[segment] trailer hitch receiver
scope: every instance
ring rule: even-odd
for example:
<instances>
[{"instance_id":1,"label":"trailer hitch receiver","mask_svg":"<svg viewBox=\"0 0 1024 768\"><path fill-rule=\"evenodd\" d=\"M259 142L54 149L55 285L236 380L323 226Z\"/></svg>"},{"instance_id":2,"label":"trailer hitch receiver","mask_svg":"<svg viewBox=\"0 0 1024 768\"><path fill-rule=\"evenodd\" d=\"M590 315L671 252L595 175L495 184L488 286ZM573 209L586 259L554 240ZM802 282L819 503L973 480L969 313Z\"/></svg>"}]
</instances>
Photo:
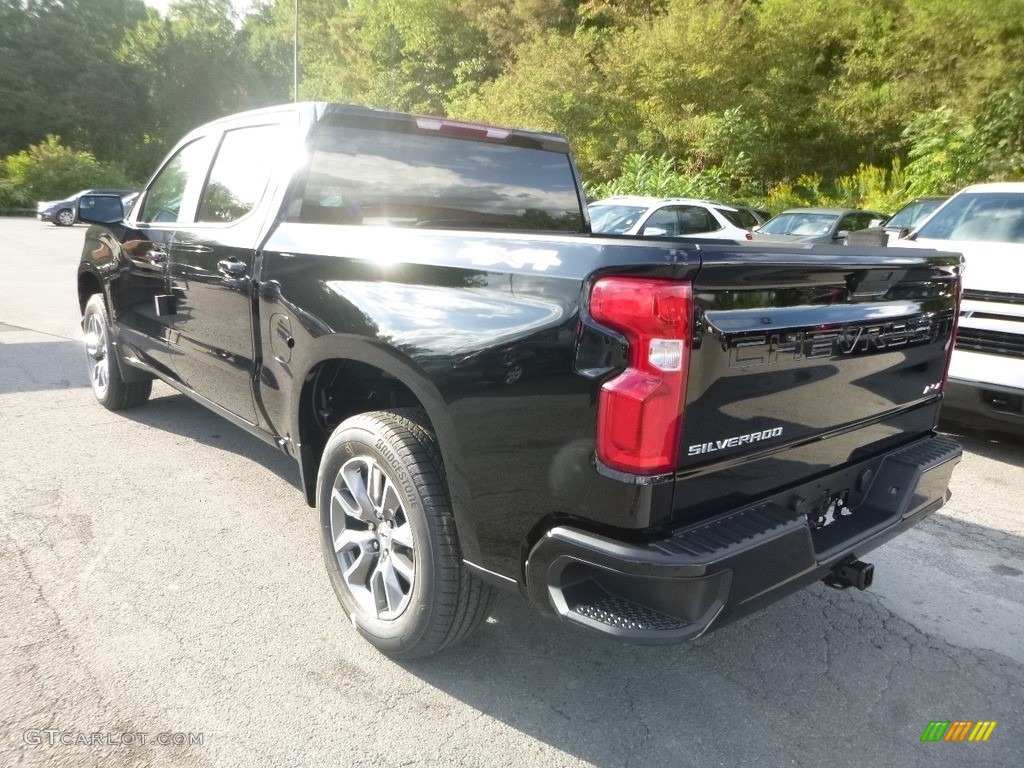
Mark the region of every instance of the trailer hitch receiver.
<instances>
[{"instance_id":1,"label":"trailer hitch receiver","mask_svg":"<svg viewBox=\"0 0 1024 768\"><path fill-rule=\"evenodd\" d=\"M851 587L855 587L860 590L864 590L871 586L873 578L874 565L862 562L852 557L836 565L829 574L823 580L827 586L837 589L847 589Z\"/></svg>"}]
</instances>

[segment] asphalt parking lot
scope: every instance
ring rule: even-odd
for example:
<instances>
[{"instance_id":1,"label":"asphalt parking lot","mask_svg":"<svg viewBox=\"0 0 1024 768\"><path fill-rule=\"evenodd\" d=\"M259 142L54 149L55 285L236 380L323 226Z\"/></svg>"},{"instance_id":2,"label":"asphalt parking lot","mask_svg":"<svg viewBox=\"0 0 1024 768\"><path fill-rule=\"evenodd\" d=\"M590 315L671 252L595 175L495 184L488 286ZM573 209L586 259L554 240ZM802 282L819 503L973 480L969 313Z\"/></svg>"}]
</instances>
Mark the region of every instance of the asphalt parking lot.
<instances>
[{"instance_id":1,"label":"asphalt parking lot","mask_svg":"<svg viewBox=\"0 0 1024 768\"><path fill-rule=\"evenodd\" d=\"M993 433L959 434L967 452L953 476L951 503L916 528L872 554L876 584L869 592L837 592L818 585L687 646L652 648L623 645L541 616L515 596L500 598L487 624L462 647L425 662L399 665L372 651L343 619L321 562L316 520L299 490L292 461L161 384L146 407L116 415L96 405L86 378L73 277L85 228L58 228L28 219L0 219L0 423L5 431L0 469L0 766L561 766L593 764L603 766L1017 766L1024 745L1024 441ZM935 720L996 721L986 743L921 743L922 731Z\"/></svg>"}]
</instances>

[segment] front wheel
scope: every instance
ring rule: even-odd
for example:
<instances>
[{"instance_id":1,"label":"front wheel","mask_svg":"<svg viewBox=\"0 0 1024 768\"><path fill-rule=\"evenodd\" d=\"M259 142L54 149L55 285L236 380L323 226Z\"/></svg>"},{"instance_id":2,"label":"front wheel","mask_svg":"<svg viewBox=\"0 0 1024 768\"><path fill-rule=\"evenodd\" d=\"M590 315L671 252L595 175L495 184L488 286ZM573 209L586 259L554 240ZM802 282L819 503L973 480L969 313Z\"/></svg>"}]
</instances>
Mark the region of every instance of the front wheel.
<instances>
[{"instance_id":1,"label":"front wheel","mask_svg":"<svg viewBox=\"0 0 1024 768\"><path fill-rule=\"evenodd\" d=\"M91 386L98 401L109 410L119 410L142 404L151 396L152 380L127 383L123 378L116 355L117 350L112 338L112 331L106 306L102 294L93 294L87 302L83 319L83 329L85 336L86 358Z\"/></svg>"},{"instance_id":2,"label":"front wheel","mask_svg":"<svg viewBox=\"0 0 1024 768\"><path fill-rule=\"evenodd\" d=\"M70 226L74 224L75 218L74 210L66 209L61 209L54 218L54 223L59 226Z\"/></svg>"},{"instance_id":3,"label":"front wheel","mask_svg":"<svg viewBox=\"0 0 1024 768\"><path fill-rule=\"evenodd\" d=\"M444 468L434 434L424 426L421 411L403 410L369 412L350 418L338 426L325 447L319 471L317 495L324 560L337 596L352 623L369 642L389 656L405 660L425 657L464 639L486 617L493 589L475 578L463 564L448 493Z\"/></svg>"}]
</instances>

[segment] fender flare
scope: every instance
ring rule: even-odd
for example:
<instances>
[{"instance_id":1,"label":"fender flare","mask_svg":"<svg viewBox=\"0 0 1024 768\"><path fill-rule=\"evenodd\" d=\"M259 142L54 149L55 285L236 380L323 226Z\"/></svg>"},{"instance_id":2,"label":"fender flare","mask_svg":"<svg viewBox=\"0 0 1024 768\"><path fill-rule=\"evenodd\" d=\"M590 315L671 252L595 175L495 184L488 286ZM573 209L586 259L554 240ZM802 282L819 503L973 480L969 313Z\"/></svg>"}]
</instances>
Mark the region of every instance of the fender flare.
<instances>
[{"instance_id":1,"label":"fender flare","mask_svg":"<svg viewBox=\"0 0 1024 768\"><path fill-rule=\"evenodd\" d=\"M301 396L311 372L319 365L330 360L353 361L373 367L394 378L410 390L426 413L438 442L445 468L449 493L464 558L472 560L478 556L479 550L475 528L470 519L471 493L463 471L462 448L446 402L433 381L413 359L394 348L364 337L338 334L323 336L312 341L297 367L288 405L290 433L294 441L303 486L309 506L316 507L316 489L319 461L301 439L300 422Z\"/></svg>"}]
</instances>

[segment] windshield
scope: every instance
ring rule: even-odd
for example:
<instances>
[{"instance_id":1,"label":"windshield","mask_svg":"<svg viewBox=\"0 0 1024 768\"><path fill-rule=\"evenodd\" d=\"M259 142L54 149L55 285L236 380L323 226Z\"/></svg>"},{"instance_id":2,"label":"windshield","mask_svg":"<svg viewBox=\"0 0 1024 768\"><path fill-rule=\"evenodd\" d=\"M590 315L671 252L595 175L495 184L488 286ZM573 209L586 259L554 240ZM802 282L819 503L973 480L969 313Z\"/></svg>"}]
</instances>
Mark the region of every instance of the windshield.
<instances>
[{"instance_id":1,"label":"windshield","mask_svg":"<svg viewBox=\"0 0 1024 768\"><path fill-rule=\"evenodd\" d=\"M838 218L838 214L813 213L809 212L794 212L781 214L763 225L758 232L769 234L775 234L809 236L823 235L828 233Z\"/></svg>"},{"instance_id":2,"label":"windshield","mask_svg":"<svg viewBox=\"0 0 1024 768\"><path fill-rule=\"evenodd\" d=\"M1003 192L999 193L985 192L959 194L920 228L917 237L958 241L975 241L1024 243L1024 193Z\"/></svg>"},{"instance_id":3,"label":"windshield","mask_svg":"<svg viewBox=\"0 0 1024 768\"><path fill-rule=\"evenodd\" d=\"M598 204L593 204L588 207L591 219L592 232L601 233L621 234L626 232L635 225L648 209L647 207L626 205Z\"/></svg>"},{"instance_id":4,"label":"windshield","mask_svg":"<svg viewBox=\"0 0 1024 768\"><path fill-rule=\"evenodd\" d=\"M944 200L933 200L915 201L906 205L886 222L885 226L899 229L908 228L912 228L926 216L935 210Z\"/></svg>"}]
</instances>

